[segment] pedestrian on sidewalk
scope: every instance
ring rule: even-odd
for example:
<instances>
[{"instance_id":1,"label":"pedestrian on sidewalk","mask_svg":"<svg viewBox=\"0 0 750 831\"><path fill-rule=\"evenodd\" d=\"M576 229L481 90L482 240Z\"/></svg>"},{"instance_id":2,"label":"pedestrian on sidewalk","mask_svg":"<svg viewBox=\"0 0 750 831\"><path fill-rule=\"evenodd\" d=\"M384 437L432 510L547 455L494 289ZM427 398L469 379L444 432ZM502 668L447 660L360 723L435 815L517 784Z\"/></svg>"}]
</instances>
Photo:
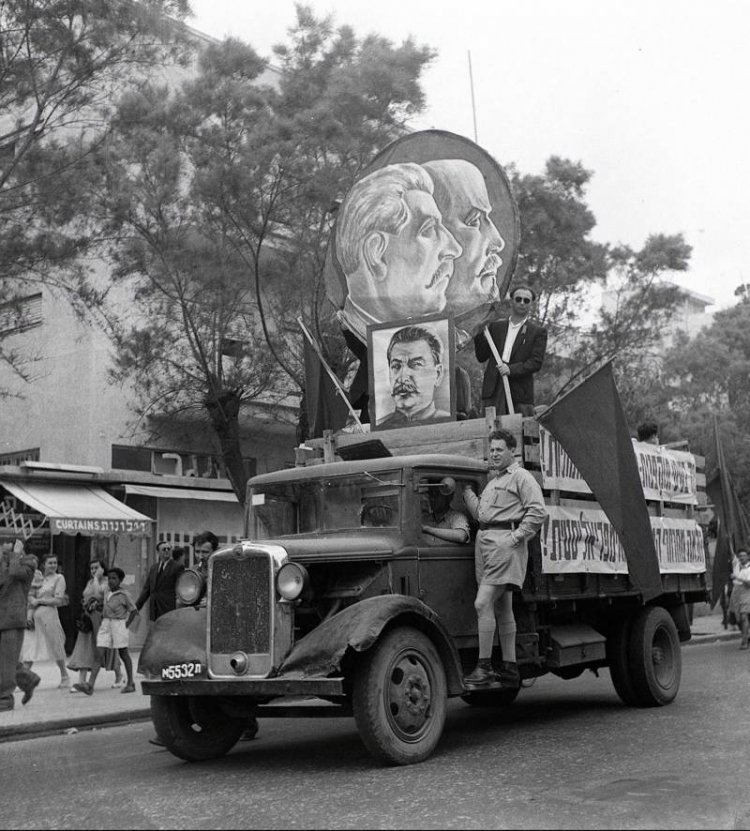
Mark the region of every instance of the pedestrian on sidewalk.
<instances>
[{"instance_id":1,"label":"pedestrian on sidewalk","mask_svg":"<svg viewBox=\"0 0 750 831\"><path fill-rule=\"evenodd\" d=\"M14 546L5 545L0 553L0 711L8 711L15 707L14 689L18 685L24 692L22 704L27 704L40 680L39 676L23 666L19 659L26 627L28 594L38 562L34 555L25 553L23 545L19 540Z\"/></svg>"},{"instance_id":2,"label":"pedestrian on sidewalk","mask_svg":"<svg viewBox=\"0 0 750 831\"><path fill-rule=\"evenodd\" d=\"M113 567L107 573L109 590L106 595L103 606L103 616L96 640L97 649L95 662L88 682L83 684L77 682L74 687L90 696L93 692L98 674L106 659L105 649L109 648L117 650L126 670L127 682L120 692L125 693L135 692L132 661L128 648L129 640L128 629L138 612L129 594L121 585L125 575L121 568Z\"/></svg>"},{"instance_id":3,"label":"pedestrian on sidewalk","mask_svg":"<svg viewBox=\"0 0 750 831\"><path fill-rule=\"evenodd\" d=\"M106 565L102 559L93 559L90 564L90 578L82 593L82 608L91 625L90 631L78 631L74 649L67 664L68 668L79 672L78 685L71 688L71 693L80 693L79 685L87 683L87 675L94 667L96 656L96 640L101 623L105 595L109 589L106 573ZM115 672L115 681L112 688L122 687L122 664L117 650L107 648L103 668Z\"/></svg>"},{"instance_id":4,"label":"pedestrian on sidewalk","mask_svg":"<svg viewBox=\"0 0 750 831\"><path fill-rule=\"evenodd\" d=\"M65 636L59 617L58 608L68 604L65 577L58 570L58 559L56 555L50 554L45 557L43 568L43 579L34 596L28 600L32 611L33 629L27 632L23 642L21 660L29 670L36 661L53 660L59 668L61 677L59 688L69 688L70 680L66 667Z\"/></svg>"},{"instance_id":5,"label":"pedestrian on sidewalk","mask_svg":"<svg viewBox=\"0 0 750 831\"><path fill-rule=\"evenodd\" d=\"M747 649L750 645L750 554L745 548L740 548L737 552L732 575L733 580L732 603L739 621L742 635L740 649Z\"/></svg>"},{"instance_id":6,"label":"pedestrian on sidewalk","mask_svg":"<svg viewBox=\"0 0 750 831\"><path fill-rule=\"evenodd\" d=\"M156 545L158 560L149 570L146 580L135 605L139 612L149 599L149 618L152 622L157 620L163 614L176 608L176 581L185 566L180 566L172 557L172 546L169 542L162 540Z\"/></svg>"},{"instance_id":7,"label":"pedestrian on sidewalk","mask_svg":"<svg viewBox=\"0 0 750 831\"><path fill-rule=\"evenodd\" d=\"M180 569L180 573L186 569L187 547L175 547L172 551L172 558L175 565Z\"/></svg>"}]
</instances>

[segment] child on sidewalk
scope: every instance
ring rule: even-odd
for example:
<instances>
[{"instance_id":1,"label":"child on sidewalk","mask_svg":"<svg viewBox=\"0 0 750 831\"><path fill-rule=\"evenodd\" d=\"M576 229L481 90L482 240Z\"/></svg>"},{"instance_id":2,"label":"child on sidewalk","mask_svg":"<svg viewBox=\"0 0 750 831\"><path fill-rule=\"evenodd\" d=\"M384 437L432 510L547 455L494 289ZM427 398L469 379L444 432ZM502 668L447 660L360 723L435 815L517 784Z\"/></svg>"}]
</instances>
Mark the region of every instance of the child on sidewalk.
<instances>
[{"instance_id":1,"label":"child on sidewalk","mask_svg":"<svg viewBox=\"0 0 750 831\"><path fill-rule=\"evenodd\" d=\"M95 660L88 683L74 684L74 688L88 695L92 695L97 676L106 659L105 648L117 649L127 674L127 682L121 693L135 693L132 662L128 649L128 629L138 612L132 599L125 589L120 587L125 575L121 568L113 567L106 573L110 591L105 594L101 625L97 635Z\"/></svg>"}]
</instances>

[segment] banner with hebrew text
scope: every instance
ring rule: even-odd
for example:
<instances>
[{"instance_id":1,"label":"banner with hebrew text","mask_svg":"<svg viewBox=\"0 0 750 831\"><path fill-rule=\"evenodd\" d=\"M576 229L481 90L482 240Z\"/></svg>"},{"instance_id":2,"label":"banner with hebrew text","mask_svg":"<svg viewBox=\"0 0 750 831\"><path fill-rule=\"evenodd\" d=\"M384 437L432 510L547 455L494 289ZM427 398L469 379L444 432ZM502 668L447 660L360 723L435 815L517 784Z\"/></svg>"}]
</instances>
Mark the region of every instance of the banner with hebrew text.
<instances>
[{"instance_id":1,"label":"banner with hebrew text","mask_svg":"<svg viewBox=\"0 0 750 831\"><path fill-rule=\"evenodd\" d=\"M633 440L633 447L645 498L649 500L660 500L693 505L697 504L697 482L695 457L688 452L674 450ZM575 493L591 493L590 488L564 450L548 430L540 426L540 452L543 487Z\"/></svg>"},{"instance_id":2,"label":"banner with hebrew text","mask_svg":"<svg viewBox=\"0 0 750 831\"><path fill-rule=\"evenodd\" d=\"M548 516L542 531L542 568L544 573L553 574L578 573L624 574L628 572L624 551L616 531L602 510L585 510L564 506L547 506ZM663 517L649 517L661 573L701 573L705 571L705 553L702 530L695 520Z\"/></svg>"}]
</instances>

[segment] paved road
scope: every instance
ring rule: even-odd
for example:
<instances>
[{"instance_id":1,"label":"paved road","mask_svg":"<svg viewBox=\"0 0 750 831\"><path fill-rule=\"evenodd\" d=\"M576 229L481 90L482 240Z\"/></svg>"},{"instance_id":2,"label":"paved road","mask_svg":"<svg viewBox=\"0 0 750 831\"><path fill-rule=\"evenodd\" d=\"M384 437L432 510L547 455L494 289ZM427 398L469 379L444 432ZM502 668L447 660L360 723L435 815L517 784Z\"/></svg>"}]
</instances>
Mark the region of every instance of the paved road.
<instances>
[{"instance_id":1,"label":"paved road","mask_svg":"<svg viewBox=\"0 0 750 831\"><path fill-rule=\"evenodd\" d=\"M750 772L750 711L744 701L750 686L750 657L730 641L684 649L683 685L676 702L664 709L636 710L624 707L615 696L606 670L568 682L546 676L522 694L512 708L500 713L470 708L459 701L451 702L445 734L436 754L423 764L406 768L381 768L371 762L350 720L262 721L258 740L240 744L224 759L201 765L185 764L146 742L153 732L147 723L0 745L0 785L3 795L1 828L570 828L750 828L750 807L746 785Z\"/></svg>"}]
</instances>

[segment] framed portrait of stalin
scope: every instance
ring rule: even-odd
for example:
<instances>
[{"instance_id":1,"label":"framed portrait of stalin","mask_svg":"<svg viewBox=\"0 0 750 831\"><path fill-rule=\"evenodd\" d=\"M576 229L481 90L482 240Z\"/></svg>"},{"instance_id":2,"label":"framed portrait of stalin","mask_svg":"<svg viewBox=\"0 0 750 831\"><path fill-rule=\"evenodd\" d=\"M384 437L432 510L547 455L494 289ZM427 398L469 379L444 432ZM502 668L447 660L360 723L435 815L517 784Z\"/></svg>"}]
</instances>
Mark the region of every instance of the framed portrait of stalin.
<instances>
[{"instance_id":1,"label":"framed portrait of stalin","mask_svg":"<svg viewBox=\"0 0 750 831\"><path fill-rule=\"evenodd\" d=\"M456 398L454 374L455 358L455 342L453 320L448 316L429 316L416 320L412 318L381 324L374 324L368 327L369 382L374 404L370 409L372 429L385 429L454 420L456 413Z\"/></svg>"}]
</instances>

